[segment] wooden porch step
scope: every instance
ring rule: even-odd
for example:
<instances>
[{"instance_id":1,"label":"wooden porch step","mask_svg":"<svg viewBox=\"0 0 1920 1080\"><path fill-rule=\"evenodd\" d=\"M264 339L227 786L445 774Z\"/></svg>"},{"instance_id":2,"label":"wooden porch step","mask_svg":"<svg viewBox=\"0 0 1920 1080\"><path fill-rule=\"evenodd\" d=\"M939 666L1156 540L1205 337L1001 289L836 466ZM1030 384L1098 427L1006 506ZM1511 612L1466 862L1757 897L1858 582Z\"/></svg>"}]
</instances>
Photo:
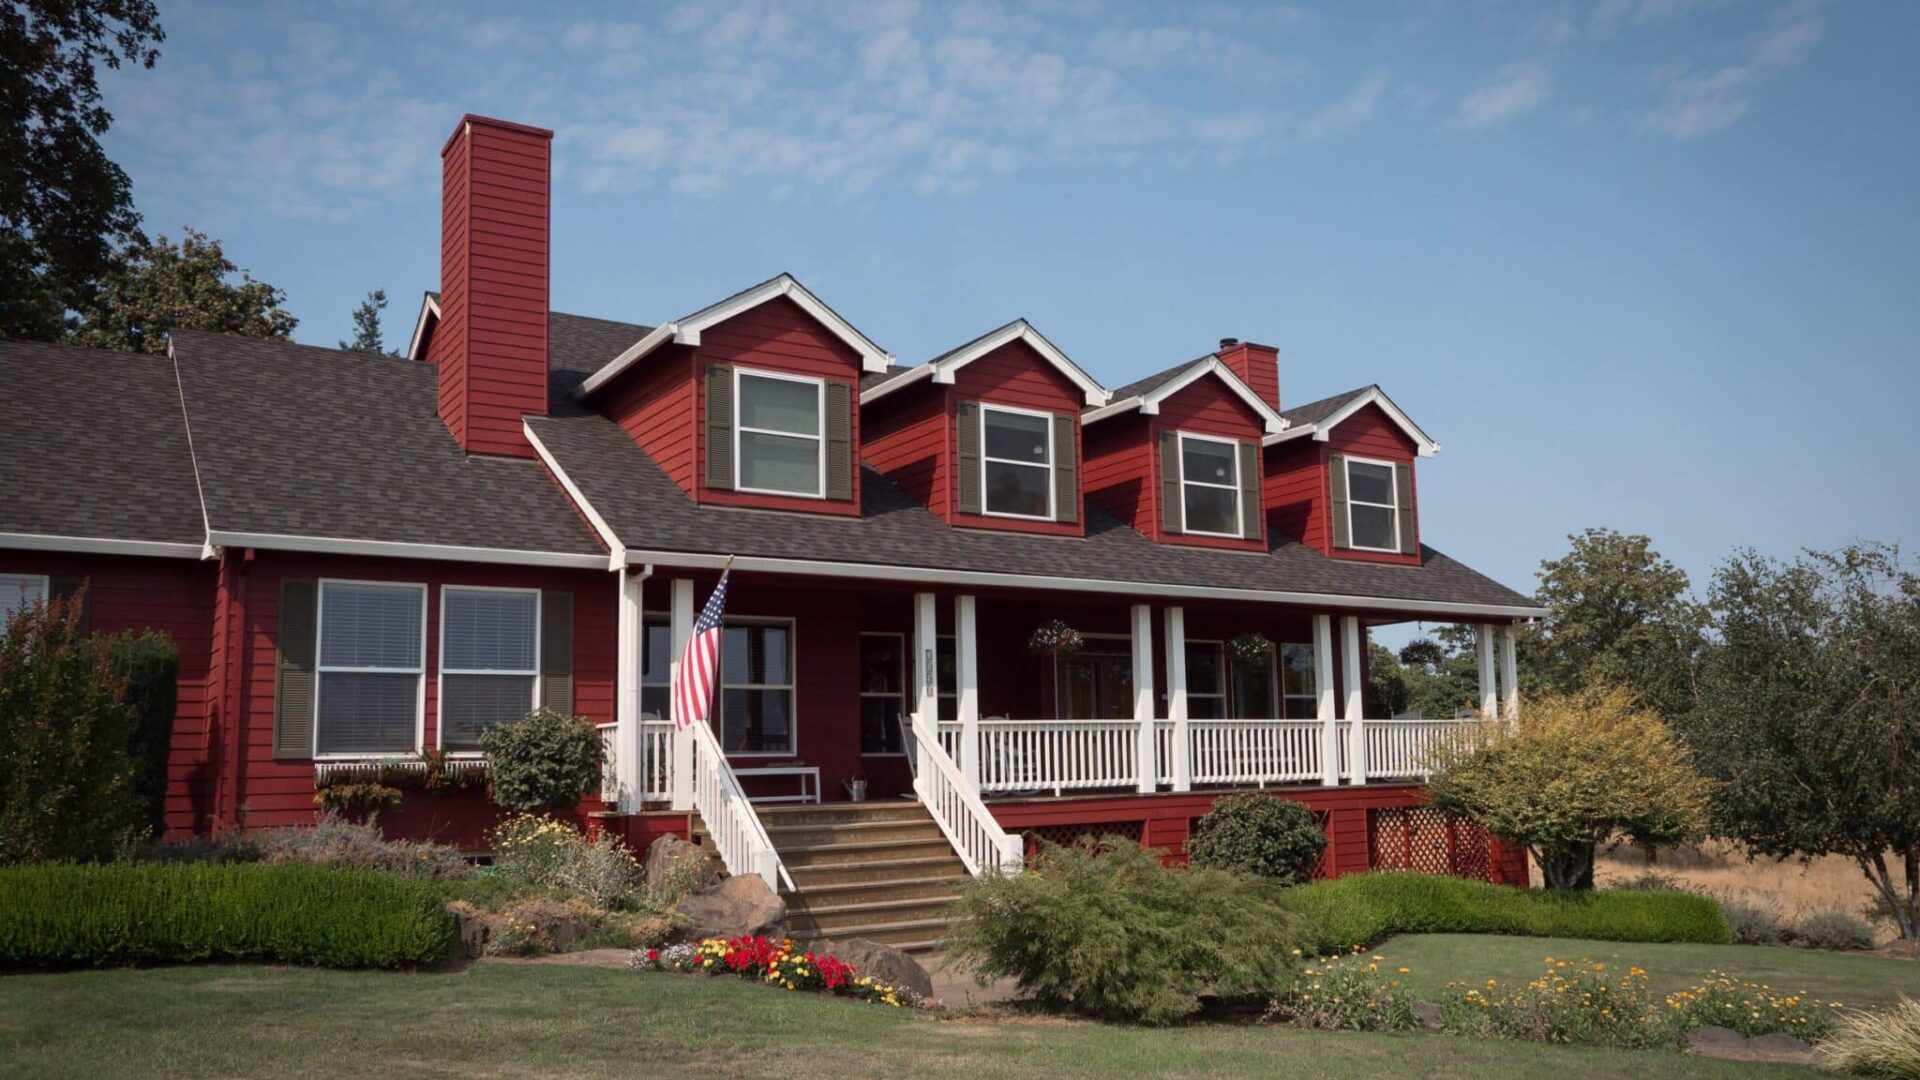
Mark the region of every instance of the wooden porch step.
<instances>
[{"instance_id":1,"label":"wooden porch step","mask_svg":"<svg viewBox=\"0 0 1920 1080\"><path fill-rule=\"evenodd\" d=\"M944 899L950 903L956 896L960 885L970 880L962 868L955 867L956 873L928 876L881 879L867 878L830 884L795 881L799 893L789 897L790 907L796 897L807 907L817 909L821 906L873 901L932 899Z\"/></svg>"},{"instance_id":2,"label":"wooden porch step","mask_svg":"<svg viewBox=\"0 0 1920 1080\"><path fill-rule=\"evenodd\" d=\"M769 839L778 851L791 846L814 846L849 841L883 841L916 840L944 837L932 819L831 822L789 824L786 818L763 819L763 825Z\"/></svg>"},{"instance_id":3,"label":"wooden porch step","mask_svg":"<svg viewBox=\"0 0 1920 1080\"><path fill-rule=\"evenodd\" d=\"M948 877L955 881L965 881L968 876L963 865L950 851L939 855L899 858L875 858L871 860L839 864L801 865L788 864L788 869L797 887L804 891L861 883L882 883L927 878L937 875Z\"/></svg>"},{"instance_id":4,"label":"wooden porch step","mask_svg":"<svg viewBox=\"0 0 1920 1080\"><path fill-rule=\"evenodd\" d=\"M797 804L774 806L756 805L756 811L765 826L797 824L891 821L931 821L930 815L924 806L916 801L902 800L891 802Z\"/></svg>"},{"instance_id":5,"label":"wooden porch step","mask_svg":"<svg viewBox=\"0 0 1920 1080\"><path fill-rule=\"evenodd\" d=\"M955 898L949 892L926 896L886 899L861 897L841 898L824 903L803 894L788 897L789 918L796 921L806 919L818 926L849 924L862 925L872 922L889 922L907 919L946 919Z\"/></svg>"},{"instance_id":6,"label":"wooden porch step","mask_svg":"<svg viewBox=\"0 0 1920 1080\"><path fill-rule=\"evenodd\" d=\"M868 863L876 859L933 857L942 856L958 860L945 836L937 834L925 839L843 842L786 846L778 848L782 861L791 870L797 867L850 866Z\"/></svg>"},{"instance_id":7,"label":"wooden porch step","mask_svg":"<svg viewBox=\"0 0 1920 1080\"><path fill-rule=\"evenodd\" d=\"M796 940L805 942L821 938L843 938L858 937L898 947L914 946L923 951L937 946L949 930L949 922L938 918L871 923L855 927L831 930L820 930L810 925L804 920L797 920L788 928Z\"/></svg>"}]
</instances>

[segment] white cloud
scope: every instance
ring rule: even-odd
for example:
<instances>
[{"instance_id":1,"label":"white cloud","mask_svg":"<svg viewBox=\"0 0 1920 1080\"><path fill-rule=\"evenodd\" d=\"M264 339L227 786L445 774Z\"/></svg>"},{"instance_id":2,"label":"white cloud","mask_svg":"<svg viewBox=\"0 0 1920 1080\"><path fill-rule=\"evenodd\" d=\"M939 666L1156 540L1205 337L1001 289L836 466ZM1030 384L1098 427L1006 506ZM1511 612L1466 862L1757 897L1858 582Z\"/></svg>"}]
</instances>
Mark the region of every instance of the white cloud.
<instances>
[{"instance_id":1,"label":"white cloud","mask_svg":"<svg viewBox=\"0 0 1920 1080\"><path fill-rule=\"evenodd\" d=\"M1494 73L1461 99L1446 126L1456 130L1479 131L1497 127L1537 109L1547 101L1551 88L1551 74L1542 63L1530 62L1510 65Z\"/></svg>"},{"instance_id":2,"label":"white cloud","mask_svg":"<svg viewBox=\"0 0 1920 1080\"><path fill-rule=\"evenodd\" d=\"M1309 141L1364 125L1371 120L1381 99L1389 85L1388 73L1380 68L1366 74L1358 85L1348 95L1308 117L1299 127L1299 137Z\"/></svg>"},{"instance_id":3,"label":"white cloud","mask_svg":"<svg viewBox=\"0 0 1920 1080\"><path fill-rule=\"evenodd\" d=\"M1753 95L1759 85L1804 62L1812 53L1824 35L1824 24L1817 14L1818 4L1793 4L1774 14L1771 27L1747 41L1736 62L1713 66L1680 69L1666 75L1661 102L1641 116L1640 128L1684 142L1734 125L1753 109Z\"/></svg>"}]
</instances>

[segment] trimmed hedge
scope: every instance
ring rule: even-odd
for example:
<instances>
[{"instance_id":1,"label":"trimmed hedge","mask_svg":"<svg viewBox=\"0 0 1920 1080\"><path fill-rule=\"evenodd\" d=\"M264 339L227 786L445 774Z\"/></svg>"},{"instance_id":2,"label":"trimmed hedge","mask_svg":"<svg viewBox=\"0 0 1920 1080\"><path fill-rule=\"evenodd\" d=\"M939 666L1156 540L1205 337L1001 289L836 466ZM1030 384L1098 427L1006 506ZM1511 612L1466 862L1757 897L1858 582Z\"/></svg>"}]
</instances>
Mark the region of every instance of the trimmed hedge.
<instances>
[{"instance_id":1,"label":"trimmed hedge","mask_svg":"<svg viewBox=\"0 0 1920 1080\"><path fill-rule=\"evenodd\" d=\"M453 921L435 884L369 871L305 865L226 864L116 865L45 864L0 869L0 968L66 968L105 965L239 960L268 961L338 968L407 968L436 962L448 953L454 937Z\"/></svg>"},{"instance_id":2,"label":"trimmed hedge","mask_svg":"<svg viewBox=\"0 0 1920 1080\"><path fill-rule=\"evenodd\" d=\"M1558 892L1517 888L1461 878L1406 872L1356 874L1287 889L1283 903L1307 918L1320 952L1344 951L1398 933L1476 933L1644 942L1732 943L1732 933L1716 902L1709 898L1685 893L1621 891Z\"/></svg>"}]
</instances>

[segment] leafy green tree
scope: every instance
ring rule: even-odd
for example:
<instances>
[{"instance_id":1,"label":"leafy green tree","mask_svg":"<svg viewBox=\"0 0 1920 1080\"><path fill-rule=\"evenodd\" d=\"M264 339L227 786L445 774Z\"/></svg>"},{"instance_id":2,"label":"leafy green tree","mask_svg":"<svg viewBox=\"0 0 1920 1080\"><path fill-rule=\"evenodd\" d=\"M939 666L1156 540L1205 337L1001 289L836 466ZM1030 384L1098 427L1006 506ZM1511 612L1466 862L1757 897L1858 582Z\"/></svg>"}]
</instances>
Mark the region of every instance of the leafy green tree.
<instances>
[{"instance_id":1,"label":"leafy green tree","mask_svg":"<svg viewBox=\"0 0 1920 1080\"><path fill-rule=\"evenodd\" d=\"M374 353L384 355L399 355L394 351L386 349L383 339L382 312L389 302L383 288L370 291L352 313L355 331L352 341L340 341L339 346L342 350Z\"/></svg>"},{"instance_id":2,"label":"leafy green tree","mask_svg":"<svg viewBox=\"0 0 1920 1080\"><path fill-rule=\"evenodd\" d=\"M130 178L106 155L98 141L113 120L102 104L96 76L99 65L118 69L123 62L152 68L164 35L151 0L16 0L0 7L0 157L6 164L0 171L0 338L59 339L68 310L78 307L113 262L113 242L138 238L139 215L133 209Z\"/></svg>"},{"instance_id":3,"label":"leafy green tree","mask_svg":"<svg viewBox=\"0 0 1920 1080\"><path fill-rule=\"evenodd\" d=\"M1714 803L1714 831L1742 841L1757 855L1780 858L1840 855L1855 860L1907 941L1920 940L1920 574L1891 546L1862 544L1782 562L1742 551L1718 568L1709 597L1716 642L1702 660L1699 710L1684 727L1705 771L1723 781Z\"/></svg>"},{"instance_id":4,"label":"leafy green tree","mask_svg":"<svg viewBox=\"0 0 1920 1080\"><path fill-rule=\"evenodd\" d=\"M1560 559L1542 561L1536 599L1551 611L1537 638L1524 649L1528 679L1544 689L1561 694L1573 693L1595 681L1629 688L1662 715L1681 716L1693 707L1694 664L1703 643L1704 611L1690 599L1688 576L1654 550L1648 537L1591 527L1569 538L1571 550Z\"/></svg>"},{"instance_id":5,"label":"leafy green tree","mask_svg":"<svg viewBox=\"0 0 1920 1080\"><path fill-rule=\"evenodd\" d=\"M150 240L142 238L119 249L116 265L103 277L93 295L78 307L78 320L68 338L74 343L99 348L162 354L167 350L166 332L176 329L195 329L262 338L287 339L298 320L280 306L286 297L280 289L251 277L227 258L219 241L188 228L177 246L164 236Z\"/></svg>"},{"instance_id":6,"label":"leafy green tree","mask_svg":"<svg viewBox=\"0 0 1920 1080\"><path fill-rule=\"evenodd\" d=\"M1412 684L1408 674L1392 651L1379 643L1368 641L1367 683L1363 693L1365 714L1370 717L1391 717L1407 712L1412 700Z\"/></svg>"}]
</instances>

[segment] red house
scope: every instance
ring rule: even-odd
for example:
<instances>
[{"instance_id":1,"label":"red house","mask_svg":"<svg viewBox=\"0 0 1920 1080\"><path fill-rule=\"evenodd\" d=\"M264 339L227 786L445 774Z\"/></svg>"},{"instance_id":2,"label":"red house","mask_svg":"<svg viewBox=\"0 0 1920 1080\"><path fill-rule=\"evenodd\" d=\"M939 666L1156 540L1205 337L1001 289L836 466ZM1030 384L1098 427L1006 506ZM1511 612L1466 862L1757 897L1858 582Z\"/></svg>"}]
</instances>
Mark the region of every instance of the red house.
<instances>
[{"instance_id":1,"label":"red house","mask_svg":"<svg viewBox=\"0 0 1920 1080\"><path fill-rule=\"evenodd\" d=\"M1265 787L1314 808L1330 835L1325 873L1398 866L1524 881L1523 854L1422 808L1421 748L1460 719L1368 716L1363 689L1368 628L1415 619L1476 625L1485 713L1514 707L1512 623L1543 614L1530 600L1421 543L1415 468L1439 446L1376 386L1287 408L1274 348L1228 340L1206 355L1111 391L1021 318L928 361L903 365L787 274L652 327L552 312L548 294L549 132L469 115L445 144L441 288L426 295L405 359L181 331L166 358L0 342L5 468L0 483L0 601L11 606L86 586L93 629L160 628L180 645L182 673L166 825L176 834L310 822L319 785L375 767L424 768L423 752L480 769L479 733L543 703L592 718L606 733L614 763L583 815L640 843L664 832L704 831L735 871L759 873L788 892L800 929L917 943L933 938L953 878L1016 864L1037 839L1117 832L1175 851L1220 792ZM696 611L732 559L719 683L711 724L674 727L666 688ZM481 849L493 814L478 791L410 795L382 827ZM1058 622L1078 633L1080 648L1034 651L1035 630Z\"/></svg>"}]
</instances>

